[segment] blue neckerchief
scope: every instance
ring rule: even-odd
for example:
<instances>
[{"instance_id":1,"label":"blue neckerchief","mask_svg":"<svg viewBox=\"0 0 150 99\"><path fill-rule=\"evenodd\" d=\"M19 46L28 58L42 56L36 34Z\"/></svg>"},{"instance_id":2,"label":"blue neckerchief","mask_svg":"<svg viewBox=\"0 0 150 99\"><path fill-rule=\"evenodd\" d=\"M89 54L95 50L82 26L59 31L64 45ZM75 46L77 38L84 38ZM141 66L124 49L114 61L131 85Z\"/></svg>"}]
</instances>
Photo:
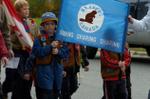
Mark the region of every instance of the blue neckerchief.
<instances>
[{"instance_id":1,"label":"blue neckerchief","mask_svg":"<svg viewBox=\"0 0 150 99\"><path fill-rule=\"evenodd\" d=\"M53 36L49 36L48 39L51 41L55 40L55 33Z\"/></svg>"},{"instance_id":2,"label":"blue neckerchief","mask_svg":"<svg viewBox=\"0 0 150 99\"><path fill-rule=\"evenodd\" d=\"M41 39L42 42L46 42L46 37L44 36L42 36Z\"/></svg>"}]
</instances>

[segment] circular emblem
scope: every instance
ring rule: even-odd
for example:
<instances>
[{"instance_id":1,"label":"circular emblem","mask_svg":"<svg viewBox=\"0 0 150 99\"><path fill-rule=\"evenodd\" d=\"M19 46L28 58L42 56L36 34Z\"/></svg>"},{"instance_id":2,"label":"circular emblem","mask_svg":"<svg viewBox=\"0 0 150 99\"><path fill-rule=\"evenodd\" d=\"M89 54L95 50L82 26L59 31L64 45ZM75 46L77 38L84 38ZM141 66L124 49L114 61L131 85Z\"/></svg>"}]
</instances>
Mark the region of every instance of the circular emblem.
<instances>
[{"instance_id":1,"label":"circular emblem","mask_svg":"<svg viewBox=\"0 0 150 99\"><path fill-rule=\"evenodd\" d=\"M81 7L78 13L78 24L82 31L83 30L85 32L89 33L93 33L99 30L101 27L103 23L104 19L103 11L102 11L101 7L95 4L86 4L88 5L81 6Z\"/></svg>"}]
</instances>

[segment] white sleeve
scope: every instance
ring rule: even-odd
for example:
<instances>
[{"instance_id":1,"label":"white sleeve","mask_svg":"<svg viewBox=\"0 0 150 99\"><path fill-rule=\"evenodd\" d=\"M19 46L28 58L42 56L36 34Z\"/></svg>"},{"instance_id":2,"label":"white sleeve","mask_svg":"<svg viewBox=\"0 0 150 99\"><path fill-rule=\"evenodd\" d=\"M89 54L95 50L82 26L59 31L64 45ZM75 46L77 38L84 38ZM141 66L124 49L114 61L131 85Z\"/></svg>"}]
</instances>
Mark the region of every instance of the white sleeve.
<instances>
[{"instance_id":1,"label":"white sleeve","mask_svg":"<svg viewBox=\"0 0 150 99\"><path fill-rule=\"evenodd\" d=\"M133 19L133 23L131 23L133 24L129 23L129 29L132 29L137 32L150 31L150 8L146 16L141 20L139 20Z\"/></svg>"}]
</instances>

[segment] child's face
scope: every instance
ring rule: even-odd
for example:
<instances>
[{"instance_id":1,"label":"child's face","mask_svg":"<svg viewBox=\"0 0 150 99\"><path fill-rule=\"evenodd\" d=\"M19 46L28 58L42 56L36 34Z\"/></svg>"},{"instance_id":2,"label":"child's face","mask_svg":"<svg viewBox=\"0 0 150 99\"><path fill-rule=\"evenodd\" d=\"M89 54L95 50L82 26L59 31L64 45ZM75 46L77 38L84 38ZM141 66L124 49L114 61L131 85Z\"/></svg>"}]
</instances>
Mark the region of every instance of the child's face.
<instances>
[{"instance_id":1,"label":"child's face","mask_svg":"<svg viewBox=\"0 0 150 99\"><path fill-rule=\"evenodd\" d=\"M29 16L29 6L28 5L24 5L23 7L22 5L22 9L21 7L19 13L21 17L26 18Z\"/></svg>"},{"instance_id":2,"label":"child's face","mask_svg":"<svg viewBox=\"0 0 150 99\"><path fill-rule=\"evenodd\" d=\"M49 21L43 24L44 29L49 35L53 36L55 32L56 24L54 21Z\"/></svg>"}]
</instances>

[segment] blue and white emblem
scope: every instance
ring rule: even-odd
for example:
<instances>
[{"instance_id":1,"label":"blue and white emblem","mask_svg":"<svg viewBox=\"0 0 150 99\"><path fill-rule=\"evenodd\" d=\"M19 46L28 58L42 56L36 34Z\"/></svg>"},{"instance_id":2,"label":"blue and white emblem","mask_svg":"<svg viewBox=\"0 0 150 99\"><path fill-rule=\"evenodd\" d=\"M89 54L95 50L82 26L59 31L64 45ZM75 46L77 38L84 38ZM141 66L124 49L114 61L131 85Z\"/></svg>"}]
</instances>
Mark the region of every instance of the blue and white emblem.
<instances>
[{"instance_id":1,"label":"blue and white emblem","mask_svg":"<svg viewBox=\"0 0 150 99\"><path fill-rule=\"evenodd\" d=\"M100 6L99 6L95 4L89 4L85 5L81 6L81 7L78 13L78 24L81 30L88 33L93 33L99 30L101 27L104 21L104 16L103 11Z\"/></svg>"}]
</instances>

